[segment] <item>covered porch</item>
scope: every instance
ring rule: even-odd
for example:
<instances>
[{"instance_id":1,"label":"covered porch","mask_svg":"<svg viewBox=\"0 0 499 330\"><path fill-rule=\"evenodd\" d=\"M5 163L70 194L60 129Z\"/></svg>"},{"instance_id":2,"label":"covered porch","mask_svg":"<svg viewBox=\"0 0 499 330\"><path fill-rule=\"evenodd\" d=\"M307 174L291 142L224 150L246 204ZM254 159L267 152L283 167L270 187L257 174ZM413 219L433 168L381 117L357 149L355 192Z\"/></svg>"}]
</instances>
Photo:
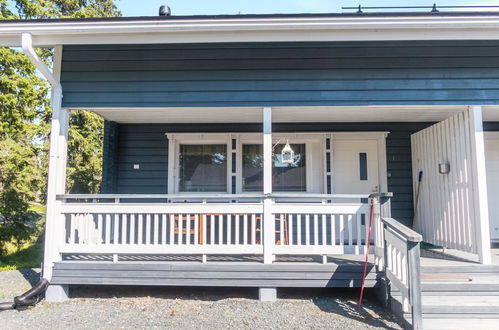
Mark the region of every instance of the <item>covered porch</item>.
<instances>
[{"instance_id":1,"label":"covered porch","mask_svg":"<svg viewBox=\"0 0 499 330\"><path fill-rule=\"evenodd\" d=\"M369 203L374 202L372 243L382 249L380 217L393 218L411 227L414 206L419 217L427 207L418 192L418 182L412 182L417 171L412 171L410 135L447 119L472 111L462 106L416 106L378 107L282 107L131 109L116 108L92 109L109 121L104 168L114 167L114 171L104 171L103 195L68 195L63 187L65 164L60 161L56 179L61 188L55 198L59 222L54 232L62 243L52 261L59 261L65 254L111 254L115 262L120 260L120 255L145 254L199 255L204 263L212 255L263 255L263 263L272 263L278 255L316 255L327 261L327 255L362 254L366 251L370 213ZM288 143L294 150L293 160L287 164L283 163L283 146ZM483 113L485 120L496 121L494 107L484 107ZM389 191L395 194L380 207L378 197ZM64 153L65 133L63 124L59 138L60 152ZM122 130L117 137L109 125L121 125ZM476 253L478 239L470 237L469 246L473 245ZM422 239L434 244L427 232ZM228 125L217 131L224 120ZM453 245L440 244L447 248L457 248ZM475 110L480 113L480 129L482 109ZM423 188L423 197L429 188Z\"/></svg>"}]
</instances>

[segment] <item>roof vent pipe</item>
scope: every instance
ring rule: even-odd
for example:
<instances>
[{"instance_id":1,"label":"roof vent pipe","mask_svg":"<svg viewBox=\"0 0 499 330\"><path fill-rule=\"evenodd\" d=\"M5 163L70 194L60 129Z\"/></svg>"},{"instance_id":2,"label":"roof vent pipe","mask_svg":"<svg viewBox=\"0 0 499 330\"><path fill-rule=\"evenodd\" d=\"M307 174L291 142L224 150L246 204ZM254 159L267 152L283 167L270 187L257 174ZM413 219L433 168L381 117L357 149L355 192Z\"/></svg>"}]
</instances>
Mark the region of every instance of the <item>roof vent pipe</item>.
<instances>
[{"instance_id":1,"label":"roof vent pipe","mask_svg":"<svg viewBox=\"0 0 499 330\"><path fill-rule=\"evenodd\" d=\"M160 5L159 12L159 16L171 16L171 10L169 6L166 6L162 5L161 7Z\"/></svg>"}]
</instances>

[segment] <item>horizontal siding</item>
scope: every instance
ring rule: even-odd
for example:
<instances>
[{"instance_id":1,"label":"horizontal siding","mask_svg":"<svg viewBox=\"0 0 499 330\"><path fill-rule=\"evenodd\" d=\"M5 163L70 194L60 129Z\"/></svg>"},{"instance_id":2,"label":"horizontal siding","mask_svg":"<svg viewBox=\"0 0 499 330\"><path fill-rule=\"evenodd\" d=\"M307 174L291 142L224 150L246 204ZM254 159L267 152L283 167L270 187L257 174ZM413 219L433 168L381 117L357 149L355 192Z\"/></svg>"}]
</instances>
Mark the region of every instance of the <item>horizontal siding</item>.
<instances>
[{"instance_id":1,"label":"horizontal siding","mask_svg":"<svg viewBox=\"0 0 499 330\"><path fill-rule=\"evenodd\" d=\"M216 44L154 45L122 45L64 46L61 78L64 90L64 107L148 107L229 106L294 105L459 104L495 104L499 102L499 41L414 41L410 42L341 42Z\"/></svg>"},{"instance_id":2,"label":"horizontal siding","mask_svg":"<svg viewBox=\"0 0 499 330\"><path fill-rule=\"evenodd\" d=\"M116 193L167 193L168 167L168 144L165 132L256 132L261 131L261 125L257 124L213 124L209 125L183 124L119 124L118 128L119 132L116 161L114 163L114 172L107 175L116 175ZM431 123L318 123L314 124L307 123L303 124L276 124L272 127L275 132L340 131L390 131L387 140L387 168L389 173L388 182L388 190L394 193L392 204L392 216L403 223L408 224L412 223L413 208L410 136L413 133L431 125ZM140 164L140 170L133 170L133 164Z\"/></svg>"},{"instance_id":3,"label":"horizontal siding","mask_svg":"<svg viewBox=\"0 0 499 330\"><path fill-rule=\"evenodd\" d=\"M317 263L265 264L256 262L252 263L218 262L203 263L161 262L150 262L117 263L102 261L87 262L77 261L63 261L55 264L51 284L126 285L186 286L277 287L361 287L363 271L362 265L342 264L336 264L332 263L325 265ZM366 286L371 288L377 286L380 275L370 263L366 275Z\"/></svg>"}]
</instances>

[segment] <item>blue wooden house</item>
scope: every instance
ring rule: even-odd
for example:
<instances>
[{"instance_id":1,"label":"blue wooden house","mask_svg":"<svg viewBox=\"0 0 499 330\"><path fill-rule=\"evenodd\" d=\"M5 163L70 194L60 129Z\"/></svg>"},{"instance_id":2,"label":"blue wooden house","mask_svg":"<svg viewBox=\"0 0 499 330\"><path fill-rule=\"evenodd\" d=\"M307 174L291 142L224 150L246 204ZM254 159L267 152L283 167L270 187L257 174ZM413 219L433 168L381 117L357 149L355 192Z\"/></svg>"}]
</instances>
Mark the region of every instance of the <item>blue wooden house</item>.
<instances>
[{"instance_id":1,"label":"blue wooden house","mask_svg":"<svg viewBox=\"0 0 499 330\"><path fill-rule=\"evenodd\" d=\"M385 301L415 328L421 328L423 315L430 325L447 324L457 317L461 326L483 320L482 328L499 323L496 301L486 308L470 310L432 304L432 296L459 293L471 297L499 291L499 267L490 243L499 240L499 16L495 13L411 13L128 17L124 18L0 21L0 46L21 47L51 84L53 107L45 252L43 276L50 281L47 300L66 299L69 285L257 286L262 300L273 300L278 287L360 287L364 252L371 254L366 286L378 289ZM102 195L69 195L65 188L66 148L69 112L80 109L93 111L106 119L104 149ZM422 241L460 255L433 262L419 247ZM38 58L33 47L55 47L54 67L50 70ZM478 280L454 281L450 274L485 274L494 280L486 286Z\"/></svg>"}]
</instances>

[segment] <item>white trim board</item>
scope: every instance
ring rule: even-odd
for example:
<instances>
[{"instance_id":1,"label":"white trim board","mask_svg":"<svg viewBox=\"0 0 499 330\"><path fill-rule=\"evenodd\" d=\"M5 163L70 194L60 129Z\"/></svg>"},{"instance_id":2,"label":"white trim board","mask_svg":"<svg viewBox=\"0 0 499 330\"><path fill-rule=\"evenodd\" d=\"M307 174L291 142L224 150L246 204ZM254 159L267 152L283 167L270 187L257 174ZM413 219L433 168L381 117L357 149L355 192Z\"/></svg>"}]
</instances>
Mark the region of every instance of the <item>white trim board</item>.
<instances>
[{"instance_id":1,"label":"white trim board","mask_svg":"<svg viewBox=\"0 0 499 330\"><path fill-rule=\"evenodd\" d=\"M430 40L497 40L499 36L499 16L484 13L480 15L458 16L440 16L436 15L420 16L356 16L310 17L214 18L170 19L119 21L66 21L62 20L49 22L8 22L0 24L0 46L19 47L21 33L33 33L35 46L48 46L70 44L130 44L153 43L244 42L316 41Z\"/></svg>"}]
</instances>

